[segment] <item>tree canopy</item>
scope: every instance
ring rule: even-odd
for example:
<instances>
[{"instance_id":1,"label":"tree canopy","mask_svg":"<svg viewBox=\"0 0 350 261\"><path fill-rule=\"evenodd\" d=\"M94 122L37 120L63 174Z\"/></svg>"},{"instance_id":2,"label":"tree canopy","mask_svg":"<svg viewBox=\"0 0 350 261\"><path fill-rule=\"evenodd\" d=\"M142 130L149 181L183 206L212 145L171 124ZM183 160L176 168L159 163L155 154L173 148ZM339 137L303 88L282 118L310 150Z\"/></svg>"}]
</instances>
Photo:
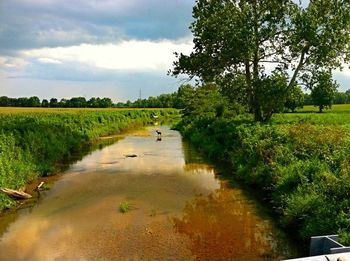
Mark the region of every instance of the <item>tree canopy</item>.
<instances>
[{"instance_id":1,"label":"tree canopy","mask_svg":"<svg viewBox=\"0 0 350 261\"><path fill-rule=\"evenodd\" d=\"M28 98L24 97L20 98L12 98L5 96L0 96L0 105L5 107L9 106L18 107L50 107L54 108L58 107L83 108L87 107L92 108L104 108L113 107L113 101L109 98L101 98L97 97L97 98L93 97L87 101L84 97L74 97L70 99L62 99L59 101L55 98L51 98L50 101L43 99L41 103L39 98L35 96Z\"/></svg>"},{"instance_id":2,"label":"tree canopy","mask_svg":"<svg viewBox=\"0 0 350 261\"><path fill-rule=\"evenodd\" d=\"M319 112L324 112L322 111L326 108L331 108L335 98L335 94L338 87L338 84L332 80L332 75L328 72L319 72L313 77L317 78L317 82L313 87L311 92L311 96L314 105L319 107Z\"/></svg>"},{"instance_id":3,"label":"tree canopy","mask_svg":"<svg viewBox=\"0 0 350 261\"><path fill-rule=\"evenodd\" d=\"M305 96L300 86L295 86L297 87L291 88L293 89L289 92L285 102L285 108L286 110L290 110L293 112L295 112L297 108L302 108L304 104L304 99Z\"/></svg>"},{"instance_id":4,"label":"tree canopy","mask_svg":"<svg viewBox=\"0 0 350 261\"><path fill-rule=\"evenodd\" d=\"M172 75L186 74L192 77L197 77L204 83L229 81L232 89L230 96L239 96L244 93L244 103L248 104L249 111L253 113L256 120L261 121L269 120L273 112L278 111L281 101L285 101L289 92L299 84L309 86L313 75L318 71L331 70L341 67L350 57L350 2L346 0L314 0L305 8L290 0L197 0L193 10L194 21L190 27L193 34L194 50L190 55L178 54L172 71Z\"/></svg>"}]
</instances>

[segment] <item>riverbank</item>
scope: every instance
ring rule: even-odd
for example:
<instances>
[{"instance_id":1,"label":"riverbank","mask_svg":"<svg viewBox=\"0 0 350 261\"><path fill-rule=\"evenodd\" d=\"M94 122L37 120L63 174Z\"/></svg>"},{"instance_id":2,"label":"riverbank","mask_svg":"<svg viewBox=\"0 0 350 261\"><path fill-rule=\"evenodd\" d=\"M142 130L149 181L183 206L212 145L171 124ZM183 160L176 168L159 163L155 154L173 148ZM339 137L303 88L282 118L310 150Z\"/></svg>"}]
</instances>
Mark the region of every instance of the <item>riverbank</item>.
<instances>
[{"instance_id":1,"label":"riverbank","mask_svg":"<svg viewBox=\"0 0 350 261\"><path fill-rule=\"evenodd\" d=\"M73 109L58 110L54 109L47 109L46 111L31 109L27 111L23 108L20 112L16 109L4 108L4 110L0 110L0 188L6 188L19 189L24 187L28 182L32 181L41 176L48 176L60 170L61 162L69 161L71 155L85 144L90 143L101 136L119 132L131 128L144 125L153 121L152 115L157 115L159 120L178 115L177 110L169 109L125 109L127 110L99 109L95 110ZM0 194L0 210L13 206L16 202L5 195Z\"/></svg>"},{"instance_id":2,"label":"riverbank","mask_svg":"<svg viewBox=\"0 0 350 261\"><path fill-rule=\"evenodd\" d=\"M278 218L280 225L295 234L307 244L310 236L340 233L342 242L348 244L350 240L348 229L350 225L350 201L349 197L350 189L350 164L348 155L350 155L350 113L307 114L301 113L299 114L286 114L276 115L269 124L254 123L250 116L241 116L233 118L208 118L184 119L178 128L193 144L202 150L211 158L224 162L230 166L233 177L242 181L254 188L263 192Z\"/></svg>"}]
</instances>

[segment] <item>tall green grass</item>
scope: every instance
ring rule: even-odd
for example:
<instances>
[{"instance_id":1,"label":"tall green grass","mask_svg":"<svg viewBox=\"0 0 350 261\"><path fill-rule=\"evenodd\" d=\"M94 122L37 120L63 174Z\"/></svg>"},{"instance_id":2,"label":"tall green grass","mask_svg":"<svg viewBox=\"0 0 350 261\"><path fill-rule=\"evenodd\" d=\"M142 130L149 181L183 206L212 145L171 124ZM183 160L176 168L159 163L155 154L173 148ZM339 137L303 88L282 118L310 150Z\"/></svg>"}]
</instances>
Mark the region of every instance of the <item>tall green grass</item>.
<instances>
[{"instance_id":1,"label":"tall green grass","mask_svg":"<svg viewBox=\"0 0 350 261\"><path fill-rule=\"evenodd\" d=\"M0 187L5 187L15 189L22 187L29 181L34 179L39 176L49 175L59 170L57 163L66 159L75 151L80 149L82 145L90 142L101 136L119 132L126 129L146 124L152 121L151 115L155 114L162 118L177 116L178 112L172 109L152 110L71 110L59 111L55 110L39 111L25 111L13 113L8 108L6 112L0 112ZM13 202L4 195L0 195L0 210L10 206Z\"/></svg>"}]
</instances>

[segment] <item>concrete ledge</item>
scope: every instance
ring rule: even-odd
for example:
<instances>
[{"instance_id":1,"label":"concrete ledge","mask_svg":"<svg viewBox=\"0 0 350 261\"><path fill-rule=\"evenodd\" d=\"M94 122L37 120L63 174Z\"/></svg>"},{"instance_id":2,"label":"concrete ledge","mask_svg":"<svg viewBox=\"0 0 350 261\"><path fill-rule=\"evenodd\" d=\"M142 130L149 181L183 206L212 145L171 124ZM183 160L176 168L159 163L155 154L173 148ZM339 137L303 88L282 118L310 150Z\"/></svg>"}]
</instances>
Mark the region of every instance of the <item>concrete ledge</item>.
<instances>
[{"instance_id":1,"label":"concrete ledge","mask_svg":"<svg viewBox=\"0 0 350 261\"><path fill-rule=\"evenodd\" d=\"M290 259L288 260L299 261L350 261L350 247L344 246L338 242L338 235L327 235L323 236L319 236L311 237L310 246L310 250L309 257Z\"/></svg>"},{"instance_id":2,"label":"concrete ledge","mask_svg":"<svg viewBox=\"0 0 350 261\"><path fill-rule=\"evenodd\" d=\"M310 246L310 251L309 255L312 256L322 255L326 254L330 254L332 253L332 249L339 249L344 248L344 246L338 242L338 235L327 235L325 236L319 236L311 237ZM338 253L340 252L335 252Z\"/></svg>"}]
</instances>

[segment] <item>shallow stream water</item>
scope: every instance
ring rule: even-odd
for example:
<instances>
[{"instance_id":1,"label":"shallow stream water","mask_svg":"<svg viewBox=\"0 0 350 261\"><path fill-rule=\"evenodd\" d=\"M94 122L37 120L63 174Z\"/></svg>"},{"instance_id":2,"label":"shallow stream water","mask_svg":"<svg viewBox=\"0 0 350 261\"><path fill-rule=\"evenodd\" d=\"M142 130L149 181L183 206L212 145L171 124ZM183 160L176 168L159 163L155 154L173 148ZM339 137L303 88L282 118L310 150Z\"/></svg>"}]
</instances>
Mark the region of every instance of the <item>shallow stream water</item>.
<instances>
[{"instance_id":1,"label":"shallow stream water","mask_svg":"<svg viewBox=\"0 0 350 261\"><path fill-rule=\"evenodd\" d=\"M0 260L197 260L278 260L295 255L293 248L269 218L261 212L258 204L239 188L231 185L217 176L215 168L204 160L193 148L183 141L179 133L163 125L161 141L155 133L155 126L116 137L118 141L114 144L93 152L71 166L54 184L35 206L17 211L15 220L7 226L0 238ZM119 204L127 201L130 207L126 213L119 212ZM0 228L6 223L6 217L1 217ZM134 154L138 157L125 157Z\"/></svg>"}]
</instances>

